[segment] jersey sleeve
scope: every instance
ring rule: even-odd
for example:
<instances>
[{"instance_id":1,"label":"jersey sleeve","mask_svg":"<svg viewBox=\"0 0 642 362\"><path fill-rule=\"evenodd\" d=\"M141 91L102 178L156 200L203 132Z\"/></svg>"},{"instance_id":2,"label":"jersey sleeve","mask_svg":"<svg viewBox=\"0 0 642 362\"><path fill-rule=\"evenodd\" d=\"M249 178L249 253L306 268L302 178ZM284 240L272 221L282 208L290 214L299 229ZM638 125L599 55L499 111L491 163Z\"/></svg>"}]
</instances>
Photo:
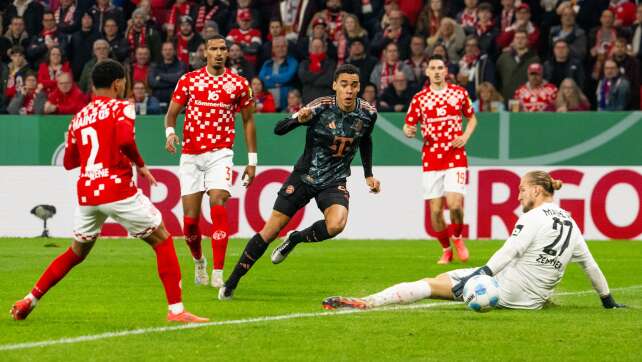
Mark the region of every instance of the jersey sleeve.
<instances>
[{"instance_id":1,"label":"jersey sleeve","mask_svg":"<svg viewBox=\"0 0 642 362\"><path fill-rule=\"evenodd\" d=\"M468 91L464 89L463 91L464 95L464 98L462 104L462 108L461 110L463 115L467 118L474 116L474 111L470 97Z\"/></svg>"},{"instance_id":2,"label":"jersey sleeve","mask_svg":"<svg viewBox=\"0 0 642 362\"><path fill-rule=\"evenodd\" d=\"M572 256L571 261L579 263L585 273L590 280L597 293L602 297L609 294L609 289L607 281L597 263L594 259L583 237L579 233L575 233L577 238Z\"/></svg>"},{"instance_id":3,"label":"jersey sleeve","mask_svg":"<svg viewBox=\"0 0 642 362\"><path fill-rule=\"evenodd\" d=\"M409 125L410 126L414 126L418 123L422 116L421 111L420 102L416 96L412 98L412 100L405 119L405 124Z\"/></svg>"},{"instance_id":4,"label":"jersey sleeve","mask_svg":"<svg viewBox=\"0 0 642 362\"><path fill-rule=\"evenodd\" d=\"M514 259L521 256L527 249L534 240L537 233L541 226L541 220L533 213L526 213L519 218L511 234L505 243L490 259L486 265L492 270L493 274L496 274L500 271Z\"/></svg>"},{"instance_id":5,"label":"jersey sleeve","mask_svg":"<svg viewBox=\"0 0 642 362\"><path fill-rule=\"evenodd\" d=\"M117 142L121 151L126 156L138 167L144 167L144 162L138 150L135 140L135 108L133 104L127 102L116 115L116 126Z\"/></svg>"},{"instance_id":6,"label":"jersey sleeve","mask_svg":"<svg viewBox=\"0 0 642 362\"><path fill-rule=\"evenodd\" d=\"M65 169L69 170L80 166L80 157L79 152L77 146L77 141L75 135L73 131L73 120L69 126L66 137L65 150L63 162Z\"/></svg>"},{"instance_id":7,"label":"jersey sleeve","mask_svg":"<svg viewBox=\"0 0 642 362\"><path fill-rule=\"evenodd\" d=\"M189 98L189 83L188 74L184 74L179 80L172 95L172 101L181 105L185 105Z\"/></svg>"},{"instance_id":8,"label":"jersey sleeve","mask_svg":"<svg viewBox=\"0 0 642 362\"><path fill-rule=\"evenodd\" d=\"M248 79L243 78L242 83L239 100L239 109L242 109L247 107L253 104L254 103L254 99L252 90L247 80Z\"/></svg>"}]
</instances>

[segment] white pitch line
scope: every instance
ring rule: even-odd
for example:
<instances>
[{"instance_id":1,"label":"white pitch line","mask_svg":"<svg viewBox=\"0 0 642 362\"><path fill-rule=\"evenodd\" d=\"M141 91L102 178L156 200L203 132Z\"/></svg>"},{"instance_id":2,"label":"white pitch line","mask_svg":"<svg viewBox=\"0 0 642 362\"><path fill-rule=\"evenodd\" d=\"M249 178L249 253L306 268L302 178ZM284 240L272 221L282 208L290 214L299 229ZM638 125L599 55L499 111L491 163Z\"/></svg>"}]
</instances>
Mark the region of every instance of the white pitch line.
<instances>
[{"instance_id":1,"label":"white pitch line","mask_svg":"<svg viewBox=\"0 0 642 362\"><path fill-rule=\"evenodd\" d=\"M461 304L461 302L438 302L436 303L430 303L406 305L387 307L365 310L358 310L352 309L327 312L297 313L273 316L260 317L232 320L218 321L195 324L186 324L163 327L144 328L132 330L126 330L106 333L33 342L0 345L0 351L18 350L52 346L53 345L72 344L118 337L175 331L180 330L202 328L213 326L234 325L276 321L317 317L322 317L363 313L412 310L424 309ZM594 293L596 291L590 290L591 291L568 292L553 294L556 296L561 296L580 295ZM610 289L613 291L619 291L635 289L641 289L642 285L635 285L627 287Z\"/></svg>"}]
</instances>

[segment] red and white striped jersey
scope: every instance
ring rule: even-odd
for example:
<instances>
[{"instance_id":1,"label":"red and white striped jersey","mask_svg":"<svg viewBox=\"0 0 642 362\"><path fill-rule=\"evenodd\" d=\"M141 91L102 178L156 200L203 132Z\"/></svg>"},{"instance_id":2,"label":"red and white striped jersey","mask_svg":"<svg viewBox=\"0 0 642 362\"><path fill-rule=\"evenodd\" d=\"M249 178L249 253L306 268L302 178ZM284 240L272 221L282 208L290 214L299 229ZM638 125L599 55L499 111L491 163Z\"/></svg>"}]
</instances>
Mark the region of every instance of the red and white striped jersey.
<instances>
[{"instance_id":1,"label":"red and white striped jersey","mask_svg":"<svg viewBox=\"0 0 642 362\"><path fill-rule=\"evenodd\" d=\"M463 87L447 83L443 90L433 90L428 86L414 96L406 116L405 123L411 126L420 125L424 141L422 152L422 164L424 172L459 167L467 167L467 159L464 147L454 148L451 144L455 138L462 135L462 115L468 118L475 114L467 91Z\"/></svg>"},{"instance_id":2,"label":"red and white striped jersey","mask_svg":"<svg viewBox=\"0 0 642 362\"><path fill-rule=\"evenodd\" d=\"M232 149L235 135L235 128L234 117L237 112L253 103L252 92L247 80L243 77L235 74L227 68L223 74L216 76L209 74L207 67L187 73L181 77L173 93L172 101L182 105L186 105L185 118L183 130L183 153L190 154L200 154L214 149L227 148Z\"/></svg>"}]
</instances>

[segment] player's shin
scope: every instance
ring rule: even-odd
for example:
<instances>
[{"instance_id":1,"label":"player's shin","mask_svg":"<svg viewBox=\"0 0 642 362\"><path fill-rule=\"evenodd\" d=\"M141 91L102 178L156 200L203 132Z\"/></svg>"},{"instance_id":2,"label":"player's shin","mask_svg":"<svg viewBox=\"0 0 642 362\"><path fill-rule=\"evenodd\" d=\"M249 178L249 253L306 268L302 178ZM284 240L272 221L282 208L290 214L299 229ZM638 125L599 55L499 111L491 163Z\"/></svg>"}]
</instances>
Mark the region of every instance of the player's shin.
<instances>
[{"instance_id":1,"label":"player's shin","mask_svg":"<svg viewBox=\"0 0 642 362\"><path fill-rule=\"evenodd\" d=\"M309 227L301 231L293 233L290 237L290 240L295 243L306 242L318 242L323 241L332 237L329 233L326 224L326 220L319 220Z\"/></svg>"},{"instance_id":2,"label":"player's shin","mask_svg":"<svg viewBox=\"0 0 642 362\"><path fill-rule=\"evenodd\" d=\"M70 246L65 252L52 261L35 285L31 292L32 302L33 303L39 299L51 288L55 285L75 266L84 260L84 258L76 254Z\"/></svg>"},{"instance_id":3,"label":"player's shin","mask_svg":"<svg viewBox=\"0 0 642 362\"><path fill-rule=\"evenodd\" d=\"M223 270L225 258L228 244L229 227L226 209L221 205L215 205L211 207L212 231L213 266L214 270Z\"/></svg>"},{"instance_id":4,"label":"player's shin","mask_svg":"<svg viewBox=\"0 0 642 362\"><path fill-rule=\"evenodd\" d=\"M463 228L463 224L459 223L453 223L449 225L449 227L450 235L455 239L461 239L462 235Z\"/></svg>"},{"instance_id":5,"label":"player's shin","mask_svg":"<svg viewBox=\"0 0 642 362\"><path fill-rule=\"evenodd\" d=\"M435 236L439 242L442 247L442 249L446 249L450 248L450 240L449 233L447 229L443 229L445 230L437 231L435 232Z\"/></svg>"},{"instance_id":6,"label":"player's shin","mask_svg":"<svg viewBox=\"0 0 642 362\"><path fill-rule=\"evenodd\" d=\"M199 226L199 219L186 216L184 216L184 233L186 242L189 248L193 258L196 260L200 260L202 257L201 234Z\"/></svg>"},{"instance_id":7,"label":"player's shin","mask_svg":"<svg viewBox=\"0 0 642 362\"><path fill-rule=\"evenodd\" d=\"M420 280L415 282L409 282L397 284L378 293L363 298L370 307L378 307L391 304L413 303L413 302L430 297L431 293L431 288L429 284L426 280Z\"/></svg>"},{"instance_id":8,"label":"player's shin","mask_svg":"<svg viewBox=\"0 0 642 362\"><path fill-rule=\"evenodd\" d=\"M259 233L257 233L249 240L232 273L225 283L226 288L234 289L236 288L241 277L242 277L251 269L254 264L266 251L268 244L263 239Z\"/></svg>"},{"instance_id":9,"label":"player's shin","mask_svg":"<svg viewBox=\"0 0 642 362\"><path fill-rule=\"evenodd\" d=\"M183 308L181 292L181 273L172 238L170 235L167 239L153 246L157 259L157 265L158 273L164 288L170 311L174 314L178 314L183 312Z\"/></svg>"}]
</instances>

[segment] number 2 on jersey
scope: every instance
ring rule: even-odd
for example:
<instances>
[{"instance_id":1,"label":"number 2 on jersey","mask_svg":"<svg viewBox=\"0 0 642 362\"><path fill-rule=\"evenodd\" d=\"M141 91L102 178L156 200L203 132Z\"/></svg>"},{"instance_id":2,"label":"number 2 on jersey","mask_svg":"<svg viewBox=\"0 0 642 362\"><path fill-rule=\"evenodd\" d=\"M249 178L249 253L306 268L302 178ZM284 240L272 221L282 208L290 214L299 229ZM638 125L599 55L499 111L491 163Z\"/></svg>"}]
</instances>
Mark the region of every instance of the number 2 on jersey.
<instances>
[{"instance_id":1,"label":"number 2 on jersey","mask_svg":"<svg viewBox=\"0 0 642 362\"><path fill-rule=\"evenodd\" d=\"M573 224L570 220L566 220L562 221L557 217L553 217L553 229L558 230L559 225L559 233L553 242L545 247L543 250L546 254L553 256L561 256L567 248L569 244L571 234L573 230ZM561 240L565 230L565 225L567 228L567 233L563 244L561 248L558 253L553 249Z\"/></svg>"},{"instance_id":2,"label":"number 2 on jersey","mask_svg":"<svg viewBox=\"0 0 642 362\"><path fill-rule=\"evenodd\" d=\"M81 129L81 137L83 146L89 144L90 146L90 152L85 169L89 170L102 169L102 163L95 163L96 158L98 153L99 147L98 135L95 129L91 127Z\"/></svg>"}]
</instances>

